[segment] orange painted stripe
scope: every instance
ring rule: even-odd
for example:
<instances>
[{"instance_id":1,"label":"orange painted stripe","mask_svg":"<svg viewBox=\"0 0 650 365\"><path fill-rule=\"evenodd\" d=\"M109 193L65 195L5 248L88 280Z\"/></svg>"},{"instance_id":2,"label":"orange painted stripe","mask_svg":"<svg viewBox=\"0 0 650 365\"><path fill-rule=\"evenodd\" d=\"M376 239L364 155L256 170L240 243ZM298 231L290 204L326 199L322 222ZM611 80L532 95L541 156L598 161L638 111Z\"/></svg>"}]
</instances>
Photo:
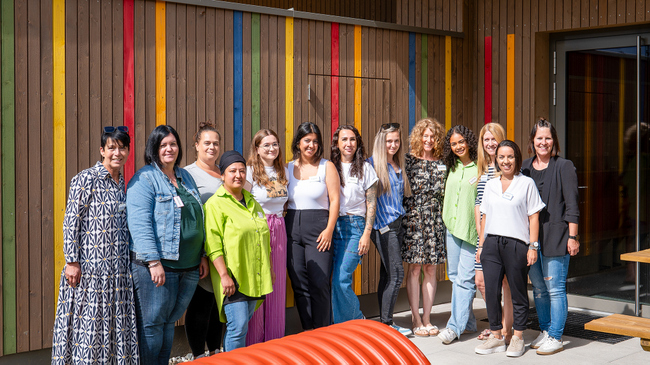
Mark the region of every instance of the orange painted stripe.
<instances>
[{"instance_id":1,"label":"orange painted stripe","mask_svg":"<svg viewBox=\"0 0 650 365\"><path fill-rule=\"evenodd\" d=\"M514 126L515 122L515 105L514 101L515 97L514 93L515 91L515 67L514 63L515 59L515 34L508 34L507 37L507 109L507 138L510 140L514 140L515 136L515 130Z\"/></svg>"},{"instance_id":2,"label":"orange painted stripe","mask_svg":"<svg viewBox=\"0 0 650 365\"><path fill-rule=\"evenodd\" d=\"M165 37L166 39L166 5L164 1L156 0L155 45L155 55L156 63L155 67L156 81L156 125L166 125L166 42Z\"/></svg>"}]
</instances>

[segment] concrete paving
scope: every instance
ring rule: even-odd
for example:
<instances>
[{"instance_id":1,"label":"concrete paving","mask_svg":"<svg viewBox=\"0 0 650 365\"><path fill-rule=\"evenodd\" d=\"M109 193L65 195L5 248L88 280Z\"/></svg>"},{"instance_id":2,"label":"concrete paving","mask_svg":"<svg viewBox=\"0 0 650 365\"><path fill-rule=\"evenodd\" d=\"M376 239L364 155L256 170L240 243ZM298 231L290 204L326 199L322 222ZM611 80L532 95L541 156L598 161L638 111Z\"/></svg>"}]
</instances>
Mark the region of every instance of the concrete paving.
<instances>
[{"instance_id":1,"label":"concrete paving","mask_svg":"<svg viewBox=\"0 0 650 365\"><path fill-rule=\"evenodd\" d=\"M528 347L529 343L536 338L539 332L532 330L525 330L524 337L527 351L519 358L509 358L503 353L487 355L479 355L474 352L474 348L482 342L477 339L478 334L484 329L489 327L487 322L481 320L487 317L484 301L478 298L474 302L474 308L479 332L470 334L464 334L457 340L448 345L444 345L436 336L426 338L412 336L408 337L427 357L432 364L461 364L465 365L476 363L483 365L520 362L527 364L561 364L565 365L594 364L650 364L650 353L642 350L639 338L634 338L615 344L609 344L564 336L564 351L551 355L543 356L537 355L535 350ZM432 324L437 325L442 331L448 319L450 311L450 304L446 303L434 306L431 317ZM394 316L394 322L398 325L411 328L412 324L410 311L397 313Z\"/></svg>"}]
</instances>

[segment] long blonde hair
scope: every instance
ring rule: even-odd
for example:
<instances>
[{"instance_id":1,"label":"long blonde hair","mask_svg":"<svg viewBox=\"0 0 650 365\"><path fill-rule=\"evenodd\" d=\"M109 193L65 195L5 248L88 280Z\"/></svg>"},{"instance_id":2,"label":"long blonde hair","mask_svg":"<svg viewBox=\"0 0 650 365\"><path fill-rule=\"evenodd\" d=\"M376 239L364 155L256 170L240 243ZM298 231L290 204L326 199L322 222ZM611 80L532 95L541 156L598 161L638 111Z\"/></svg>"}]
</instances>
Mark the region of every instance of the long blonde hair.
<instances>
[{"instance_id":1,"label":"long blonde hair","mask_svg":"<svg viewBox=\"0 0 650 365\"><path fill-rule=\"evenodd\" d=\"M378 195L386 194L391 195L391 191L388 168L386 145L387 134L394 132L398 132L400 136L400 147L393 157L394 162L402 169L402 176L404 183L404 196L407 197L411 196L411 191L409 183L404 170L404 155L401 140L401 130L390 124L387 128L381 127L375 137L372 156L375 170L379 179L378 190Z\"/></svg>"},{"instance_id":2,"label":"long blonde hair","mask_svg":"<svg viewBox=\"0 0 650 365\"><path fill-rule=\"evenodd\" d=\"M485 151L483 144L483 140L485 133L489 131L495 138L498 143L506 139L506 134L504 128L498 123L492 122L484 125L481 129L479 134L478 149L478 156L477 160L478 170L478 177L482 176L484 173L488 171L488 167L491 162L491 158L489 154Z\"/></svg>"},{"instance_id":3,"label":"long blonde hair","mask_svg":"<svg viewBox=\"0 0 650 365\"><path fill-rule=\"evenodd\" d=\"M273 131L269 129L260 129L254 136L249 151L247 165L252 167L253 182L257 183L258 185L270 188L272 184L267 174L260 156L257 151L263 139L268 136L274 136L279 145L280 141L278 135ZM277 174L277 180L280 184L285 186L289 184L285 172L282 156L282 151L278 146L278 155L273 162L273 166Z\"/></svg>"},{"instance_id":4,"label":"long blonde hair","mask_svg":"<svg viewBox=\"0 0 650 365\"><path fill-rule=\"evenodd\" d=\"M433 158L440 158L443 152L445 133L444 127L434 118L424 118L417 122L412 130L409 138L409 142L412 154L418 158L422 158L424 154L424 150L422 138L425 131L429 129L432 131L435 137L433 153Z\"/></svg>"}]
</instances>

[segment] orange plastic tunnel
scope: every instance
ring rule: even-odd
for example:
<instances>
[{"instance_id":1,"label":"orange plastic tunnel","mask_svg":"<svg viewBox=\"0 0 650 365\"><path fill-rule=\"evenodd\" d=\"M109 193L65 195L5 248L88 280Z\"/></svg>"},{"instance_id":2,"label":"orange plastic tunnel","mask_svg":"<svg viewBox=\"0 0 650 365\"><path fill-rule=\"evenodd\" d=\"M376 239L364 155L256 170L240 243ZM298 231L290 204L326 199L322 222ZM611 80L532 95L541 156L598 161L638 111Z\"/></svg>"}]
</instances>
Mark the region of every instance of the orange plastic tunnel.
<instances>
[{"instance_id":1,"label":"orange plastic tunnel","mask_svg":"<svg viewBox=\"0 0 650 365\"><path fill-rule=\"evenodd\" d=\"M390 327L381 323L370 320L355 320L305 332L231 351L196 360L192 364L328 364L431 364L422 352L406 337Z\"/></svg>"}]
</instances>

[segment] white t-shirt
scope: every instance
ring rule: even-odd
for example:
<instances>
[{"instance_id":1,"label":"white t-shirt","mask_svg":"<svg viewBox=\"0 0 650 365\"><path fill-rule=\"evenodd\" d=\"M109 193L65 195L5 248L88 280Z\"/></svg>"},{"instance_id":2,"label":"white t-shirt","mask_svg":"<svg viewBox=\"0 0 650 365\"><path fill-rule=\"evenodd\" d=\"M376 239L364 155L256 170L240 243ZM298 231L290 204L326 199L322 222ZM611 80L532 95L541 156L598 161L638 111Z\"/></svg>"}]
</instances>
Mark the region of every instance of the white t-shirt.
<instances>
[{"instance_id":1,"label":"white t-shirt","mask_svg":"<svg viewBox=\"0 0 650 365\"><path fill-rule=\"evenodd\" d=\"M339 215L342 216L346 215L365 216L366 212L366 190L370 188L374 183L379 180L374 169L368 162L363 162L363 177L360 181L357 177L350 177L351 163L345 163L341 162L341 169L345 186L341 186L340 205Z\"/></svg>"},{"instance_id":2,"label":"white t-shirt","mask_svg":"<svg viewBox=\"0 0 650 365\"><path fill-rule=\"evenodd\" d=\"M273 185L269 189L265 186L260 186L257 182L253 182L253 172L251 166L247 166L247 180L252 186L250 193L254 196L255 200L261 205L266 215L267 214L282 214L284 209L285 202L288 200L287 185L281 185L277 180L277 173L273 166L265 167L266 173ZM287 176L287 170L285 167L285 176Z\"/></svg>"},{"instance_id":3,"label":"white t-shirt","mask_svg":"<svg viewBox=\"0 0 650 365\"><path fill-rule=\"evenodd\" d=\"M486 183L482 202L480 207L480 211L487 216L485 228L485 235L490 234L508 237L518 239L529 244L529 222L528 217L542 210L545 206L540 196L536 186L534 180L521 174L514 175L514 177L507 190L502 193L502 185L499 177L490 180Z\"/></svg>"}]
</instances>

